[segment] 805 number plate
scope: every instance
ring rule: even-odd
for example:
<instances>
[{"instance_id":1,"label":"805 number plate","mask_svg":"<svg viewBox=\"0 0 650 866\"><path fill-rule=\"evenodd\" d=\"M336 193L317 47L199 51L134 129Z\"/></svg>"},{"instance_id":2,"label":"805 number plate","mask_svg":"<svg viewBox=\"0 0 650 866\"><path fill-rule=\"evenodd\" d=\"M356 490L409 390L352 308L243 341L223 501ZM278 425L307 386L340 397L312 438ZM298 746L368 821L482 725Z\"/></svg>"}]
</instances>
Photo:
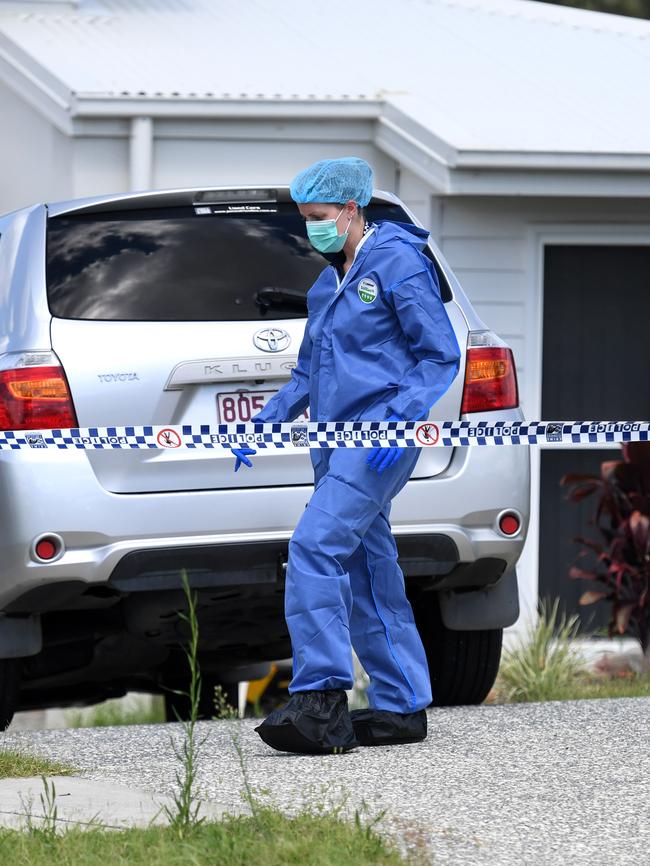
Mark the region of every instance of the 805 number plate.
<instances>
[{"instance_id":1,"label":"805 number plate","mask_svg":"<svg viewBox=\"0 0 650 866\"><path fill-rule=\"evenodd\" d=\"M263 408L271 397L275 394L276 390L267 391L237 392L217 393L218 423L246 423ZM308 411L307 410L294 420L299 421L308 421Z\"/></svg>"},{"instance_id":2,"label":"805 number plate","mask_svg":"<svg viewBox=\"0 0 650 866\"><path fill-rule=\"evenodd\" d=\"M258 413L276 391L258 391L254 392L217 393L218 419L219 423L245 423L250 421L251 417Z\"/></svg>"}]
</instances>

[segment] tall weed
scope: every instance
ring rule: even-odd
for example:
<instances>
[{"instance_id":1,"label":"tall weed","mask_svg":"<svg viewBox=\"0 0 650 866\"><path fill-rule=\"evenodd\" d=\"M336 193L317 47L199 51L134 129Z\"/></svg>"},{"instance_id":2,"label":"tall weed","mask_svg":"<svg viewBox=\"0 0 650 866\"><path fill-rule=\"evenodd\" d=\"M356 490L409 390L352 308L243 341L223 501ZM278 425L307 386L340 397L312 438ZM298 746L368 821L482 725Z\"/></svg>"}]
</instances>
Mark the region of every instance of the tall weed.
<instances>
[{"instance_id":1,"label":"tall weed","mask_svg":"<svg viewBox=\"0 0 650 866\"><path fill-rule=\"evenodd\" d=\"M172 741L173 752L180 763L180 768L176 773L177 788L172 796L173 806L164 806L164 812L174 833L182 840L206 819L198 817L200 806L197 797L198 754L205 739L198 741L196 727L198 718L201 687L201 678L198 660L199 632L196 594L191 591L186 570L182 569L182 584L188 607L188 614L179 611L179 616L188 623L190 635L189 645L185 652L190 671L189 688L187 692L176 690L178 694L184 694L189 698L190 708L189 719L183 722L176 711L177 719L182 722L184 737L180 750Z\"/></svg>"}]
</instances>

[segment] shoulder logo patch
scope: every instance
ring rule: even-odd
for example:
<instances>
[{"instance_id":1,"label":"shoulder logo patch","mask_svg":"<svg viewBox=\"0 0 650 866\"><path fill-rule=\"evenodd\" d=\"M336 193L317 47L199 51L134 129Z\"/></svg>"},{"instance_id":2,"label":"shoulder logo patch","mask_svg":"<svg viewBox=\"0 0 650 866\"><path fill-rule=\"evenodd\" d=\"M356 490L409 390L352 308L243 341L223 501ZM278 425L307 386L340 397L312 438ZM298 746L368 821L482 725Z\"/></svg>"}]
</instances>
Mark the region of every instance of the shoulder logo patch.
<instances>
[{"instance_id":1,"label":"shoulder logo patch","mask_svg":"<svg viewBox=\"0 0 650 866\"><path fill-rule=\"evenodd\" d=\"M358 286L358 295L363 302L367 304L372 303L376 298L378 293L377 284L372 280L366 278L359 281Z\"/></svg>"}]
</instances>

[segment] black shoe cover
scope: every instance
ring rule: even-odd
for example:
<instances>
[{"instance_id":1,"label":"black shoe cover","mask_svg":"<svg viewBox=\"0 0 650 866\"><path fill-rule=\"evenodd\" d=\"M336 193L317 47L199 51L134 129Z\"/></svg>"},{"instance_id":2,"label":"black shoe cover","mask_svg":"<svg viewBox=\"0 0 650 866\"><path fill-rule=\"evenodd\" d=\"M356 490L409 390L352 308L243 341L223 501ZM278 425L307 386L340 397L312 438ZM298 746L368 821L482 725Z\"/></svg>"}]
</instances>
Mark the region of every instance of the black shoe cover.
<instances>
[{"instance_id":1,"label":"black shoe cover","mask_svg":"<svg viewBox=\"0 0 650 866\"><path fill-rule=\"evenodd\" d=\"M264 742L275 749L283 751L312 754L327 754L340 753L359 746L352 725L348 708L347 695L345 689L331 689L327 690L308 690L293 693L285 706L273 710L261 724L255 728Z\"/></svg>"},{"instance_id":2,"label":"black shoe cover","mask_svg":"<svg viewBox=\"0 0 650 866\"><path fill-rule=\"evenodd\" d=\"M350 715L355 733L362 746L367 746L401 744L417 742L425 739L427 735L427 715L424 709L416 712L403 714L391 711L368 708L351 711Z\"/></svg>"}]
</instances>

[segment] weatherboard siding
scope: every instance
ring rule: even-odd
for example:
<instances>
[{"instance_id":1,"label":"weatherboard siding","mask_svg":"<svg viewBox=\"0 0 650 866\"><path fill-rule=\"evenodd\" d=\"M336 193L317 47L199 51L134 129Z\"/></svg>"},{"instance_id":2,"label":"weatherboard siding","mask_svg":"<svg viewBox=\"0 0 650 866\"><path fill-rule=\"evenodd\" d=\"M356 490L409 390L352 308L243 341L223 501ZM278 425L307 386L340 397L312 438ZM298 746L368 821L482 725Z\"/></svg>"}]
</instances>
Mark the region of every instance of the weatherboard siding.
<instances>
[{"instance_id":1,"label":"weatherboard siding","mask_svg":"<svg viewBox=\"0 0 650 866\"><path fill-rule=\"evenodd\" d=\"M532 395L538 390L530 386L541 377L541 369L528 369L526 359L532 356L530 341L536 344L538 334L529 334L527 322L535 321L537 298L532 295L537 279L538 257L530 254L531 229L555 231L557 226L575 224L588 237L593 226L593 243L600 243L598 233L605 226L614 226L624 235L627 224L650 224L650 204L647 200L601 199L471 197L439 199L432 197L436 205L441 201L436 240L479 316L509 344L514 353L523 411L531 419L535 410Z\"/></svg>"},{"instance_id":2,"label":"weatherboard siding","mask_svg":"<svg viewBox=\"0 0 650 866\"><path fill-rule=\"evenodd\" d=\"M52 125L43 115L24 100L12 89L0 80L0 213L5 213L41 201L68 197L71 188L70 167L70 140Z\"/></svg>"}]
</instances>

